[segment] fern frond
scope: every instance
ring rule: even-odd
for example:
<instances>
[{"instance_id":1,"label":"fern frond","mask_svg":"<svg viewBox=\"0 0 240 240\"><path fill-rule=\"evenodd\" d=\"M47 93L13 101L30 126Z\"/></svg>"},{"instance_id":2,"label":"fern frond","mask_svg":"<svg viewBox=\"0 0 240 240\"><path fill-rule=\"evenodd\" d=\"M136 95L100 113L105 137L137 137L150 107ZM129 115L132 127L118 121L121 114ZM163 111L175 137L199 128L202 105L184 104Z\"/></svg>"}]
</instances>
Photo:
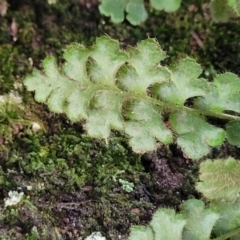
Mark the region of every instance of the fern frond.
<instances>
[{"instance_id":1,"label":"fern frond","mask_svg":"<svg viewBox=\"0 0 240 240\"><path fill-rule=\"evenodd\" d=\"M235 218L233 223L229 223L225 226L223 226L224 233L233 230L237 223L236 217L240 214L234 214L232 210L235 208L236 210L236 205L234 208L227 204L219 206L213 205L207 208L202 200L190 199L183 203L180 213L176 213L173 209L159 209L155 212L151 221L148 226L136 226L132 227L130 235L128 240L179 240L209 240L214 230L216 236L221 236L222 232L219 232L222 226L225 222L227 216Z\"/></svg>"},{"instance_id":2,"label":"fern frond","mask_svg":"<svg viewBox=\"0 0 240 240\"><path fill-rule=\"evenodd\" d=\"M64 53L65 64L61 68L57 67L56 58L49 56L43 62L44 71L34 70L32 75L26 77L24 83L28 90L35 91L35 101L46 103L52 112L61 113L66 113L69 119L73 121L86 120L85 128L90 136L107 139L112 129L123 131L129 135L130 144L135 151L141 153L155 149L156 141L168 144L173 142L172 130L177 134L176 141L186 155L193 159L198 159L210 152L210 147L222 145L226 135L231 144L240 145L240 136L235 133L240 127L240 117L224 113L227 109L239 113L240 109L240 98L238 93L240 89L239 79L235 74L227 73L217 76L213 83L209 83L204 79L198 77L201 73L201 68L193 59L187 58L180 60L178 64L168 67L161 66L161 62L167 56L153 38L142 41L135 47L130 47L124 51L119 48L119 43L105 35L97 39L95 45L88 49L79 44L72 44L68 46ZM226 131L207 122L207 116L209 116L231 120L226 127ZM166 125L162 116L163 112L165 117L169 118L170 128ZM187 106L188 100L194 98L192 107Z\"/></svg>"},{"instance_id":3,"label":"fern frond","mask_svg":"<svg viewBox=\"0 0 240 240\"><path fill-rule=\"evenodd\" d=\"M207 208L202 200L191 199L184 202L181 207L180 214L171 209L159 209L155 212L149 226L132 226L128 240L194 240L210 240L212 236L218 237L216 239L226 239L230 238L234 240L239 239L240 233L240 202L238 201L234 203L224 202L219 201L211 203Z\"/></svg>"}]
</instances>

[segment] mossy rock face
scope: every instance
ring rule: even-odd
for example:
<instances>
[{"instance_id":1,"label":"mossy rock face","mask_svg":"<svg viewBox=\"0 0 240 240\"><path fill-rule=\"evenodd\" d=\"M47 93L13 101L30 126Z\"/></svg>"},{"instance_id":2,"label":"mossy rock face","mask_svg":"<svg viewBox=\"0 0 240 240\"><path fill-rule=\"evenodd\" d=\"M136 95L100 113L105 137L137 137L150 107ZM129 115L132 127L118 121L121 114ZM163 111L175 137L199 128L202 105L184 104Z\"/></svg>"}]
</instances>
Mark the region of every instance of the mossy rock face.
<instances>
[{"instance_id":1,"label":"mossy rock face","mask_svg":"<svg viewBox=\"0 0 240 240\"><path fill-rule=\"evenodd\" d=\"M73 239L87 236L93 231L102 231L107 239L127 239L130 226L136 224L147 225L156 209L160 207L177 208L180 202L193 196L199 197L194 189L198 165L183 157L175 146L170 146L170 149L160 146L158 150L143 156L136 155L127 147L125 136L113 133L107 145L103 140L94 141L83 134L81 123L73 124L62 115L53 115L44 107L35 103L30 93L26 93L21 86L22 80L33 67L39 67L46 55L60 56L65 46L72 42L79 42L90 47L98 36L105 34L119 40L122 46L134 45L141 40L154 36L169 54L166 64L172 63L187 54L197 59L204 67L204 74L208 74L210 79L216 74L214 67L238 72L238 66L232 62L238 51L236 24L229 23L223 30L220 25L213 25L205 17L201 8L203 1L197 1L197 12L189 12L186 5L174 14L152 11L147 21L140 26L134 27L125 22L120 25L114 25L106 18L100 15L96 1L60 0L58 4L49 6L45 0L29 1L9 0L10 7L5 17L1 18L0 31L0 95L6 94L15 89L22 96L24 109L21 113L14 110L14 114L0 122L3 131L0 134L0 158L0 182L1 186L0 199L6 198L10 190L24 191L24 199L20 204L10 208L1 208L0 231L5 239L56 239L60 235L67 239ZM27 120L38 120L43 123L46 132L33 132L31 126L27 124L15 130L11 122L13 118L17 123ZM13 18L18 22L18 33L16 43L8 31ZM225 157L237 149L225 147L213 150L212 156L216 157L223 153ZM133 191L126 193L118 179L127 181L134 184ZM196 40L196 35L204 43L202 48ZM191 30L196 34L194 39ZM13 135L13 130L19 131ZM7 142L6 136L11 136Z\"/></svg>"},{"instance_id":2,"label":"mossy rock face","mask_svg":"<svg viewBox=\"0 0 240 240\"><path fill-rule=\"evenodd\" d=\"M20 137L16 138L12 146L14 150L11 151L3 166L3 188L5 192L18 187L25 195L25 199L22 203L22 208L17 213L17 222L12 220L11 213L5 209L3 220L5 227L12 228L21 223L21 231L31 234L32 228L36 226L41 236L56 225L60 233L66 236L75 232L76 236L86 236L96 229L101 229L109 239L115 239L119 234L126 240L131 224L147 224L153 213L159 205L175 207L193 191L193 176L187 173L194 170L193 164L186 164L183 158L179 166L172 170L175 160L170 165L171 153L167 148L161 147L158 151L148 155L141 159L128 148L124 136L114 133L107 144L103 140L94 141L84 135L81 128L76 124L70 127L52 118L51 128L47 135L42 133L36 134L23 133ZM127 193L122 186L120 179L133 183L133 190ZM175 195L180 189L185 189L181 194ZM19 218L22 214L28 218ZM76 232L75 228L80 229ZM55 134L56 129L59 129Z\"/></svg>"}]
</instances>

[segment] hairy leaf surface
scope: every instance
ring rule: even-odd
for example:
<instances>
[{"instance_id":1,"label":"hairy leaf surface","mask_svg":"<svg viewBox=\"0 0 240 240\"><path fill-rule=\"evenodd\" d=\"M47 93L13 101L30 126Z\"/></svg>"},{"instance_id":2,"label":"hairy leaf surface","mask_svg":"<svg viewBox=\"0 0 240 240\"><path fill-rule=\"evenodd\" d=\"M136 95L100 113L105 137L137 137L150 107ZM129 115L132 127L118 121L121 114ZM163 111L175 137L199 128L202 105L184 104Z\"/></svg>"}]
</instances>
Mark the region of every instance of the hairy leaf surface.
<instances>
[{"instance_id":1,"label":"hairy leaf surface","mask_svg":"<svg viewBox=\"0 0 240 240\"><path fill-rule=\"evenodd\" d=\"M229 232L232 230L237 229L240 225L240 202L239 200L234 203L230 203L222 202L218 201L211 204L211 208L213 208L220 213L220 217L216 223L213 229L213 232L218 236ZM237 234L230 239L234 240L238 240L240 238L240 234Z\"/></svg>"},{"instance_id":2,"label":"hairy leaf surface","mask_svg":"<svg viewBox=\"0 0 240 240\"><path fill-rule=\"evenodd\" d=\"M183 239L190 240L192 239L197 240L209 240L211 235L212 230L217 220L219 219L220 215L217 211L212 208L210 208L206 209L203 201L194 199L193 199L186 201L182 206L182 211L186 216L187 222L184 229L183 234Z\"/></svg>"},{"instance_id":3,"label":"hairy leaf surface","mask_svg":"<svg viewBox=\"0 0 240 240\"><path fill-rule=\"evenodd\" d=\"M226 136L228 140L229 143L238 147L240 147L240 122L239 122L232 121L228 123L226 127Z\"/></svg>"},{"instance_id":4,"label":"hairy leaf surface","mask_svg":"<svg viewBox=\"0 0 240 240\"><path fill-rule=\"evenodd\" d=\"M131 230L130 236L129 236L128 240L178 240L182 240L182 235L183 229L186 223L185 216L181 214L176 214L176 212L172 209L158 209L154 214L151 222L150 222L149 226L134 226Z\"/></svg>"},{"instance_id":5,"label":"hairy leaf surface","mask_svg":"<svg viewBox=\"0 0 240 240\"><path fill-rule=\"evenodd\" d=\"M131 228L131 232L129 237L128 240L155 240L152 228L148 226L144 227L146 226L135 226Z\"/></svg>"},{"instance_id":6,"label":"hairy leaf surface","mask_svg":"<svg viewBox=\"0 0 240 240\"><path fill-rule=\"evenodd\" d=\"M154 214L152 220L148 226L134 226L131 230L130 236L128 240L179 240L209 240L213 234L217 237L213 239L226 239L229 237L234 240L239 239L240 214L240 205L239 200L234 203L230 203L218 201L213 201L207 208L202 200L190 199L183 203L180 209L180 213L176 213L173 209L166 209L162 208L157 210ZM223 237L223 234L228 234L228 236Z\"/></svg>"},{"instance_id":7,"label":"hairy leaf surface","mask_svg":"<svg viewBox=\"0 0 240 240\"><path fill-rule=\"evenodd\" d=\"M120 69L118 76L119 86L125 90L136 92L145 95L147 94L147 88L152 84L170 80L170 74L166 69L159 65L159 62L165 58L166 54L161 49L158 43L153 39L149 39L140 42L136 48L132 47L128 49L130 57L127 62L130 64L124 66L124 68Z\"/></svg>"},{"instance_id":8,"label":"hairy leaf surface","mask_svg":"<svg viewBox=\"0 0 240 240\"><path fill-rule=\"evenodd\" d=\"M126 133L131 137L130 144L135 152L140 152L138 153L144 152L150 150L148 149L154 150L156 146L156 139L166 144L172 143L172 136L171 132L164 124L161 119L161 113L160 109L154 106L147 104L143 101L136 101L130 105L130 107L126 113L126 117L130 119L126 124Z\"/></svg>"},{"instance_id":9,"label":"hairy leaf surface","mask_svg":"<svg viewBox=\"0 0 240 240\"><path fill-rule=\"evenodd\" d=\"M89 116L88 121L86 124L86 128L88 132L89 135L93 137L99 137L107 139L108 138L110 134L111 128L113 128L117 130L123 130L124 128L124 123L121 112L122 104L124 97L120 95L116 96L116 94L103 91L96 96L94 104L95 108L90 112Z\"/></svg>"},{"instance_id":10,"label":"hairy leaf surface","mask_svg":"<svg viewBox=\"0 0 240 240\"><path fill-rule=\"evenodd\" d=\"M233 202L238 198L240 190L240 166L239 162L232 158L228 158L227 160L222 160L224 159L214 161L208 160L200 164L200 182L197 183L196 188L199 191L207 198L212 200L217 199L215 200L224 199Z\"/></svg>"},{"instance_id":11,"label":"hairy leaf surface","mask_svg":"<svg viewBox=\"0 0 240 240\"><path fill-rule=\"evenodd\" d=\"M110 37L104 36L102 37L97 39L95 45L91 54L91 58L94 60L89 67L90 71L89 73L92 81L95 83L111 86L115 87L116 75L116 74L118 70L125 62L128 58L128 55L124 52L119 49L119 42L109 38Z\"/></svg>"},{"instance_id":12,"label":"hairy leaf surface","mask_svg":"<svg viewBox=\"0 0 240 240\"><path fill-rule=\"evenodd\" d=\"M207 84L205 80L198 78L202 71L200 66L196 62L195 60L188 58L179 61L179 63L175 66L170 67L169 69L171 81L158 85L158 87L154 89L154 94L159 96L161 100L173 102L178 104L183 105L187 99L196 96L201 96L205 95L208 90Z\"/></svg>"},{"instance_id":13,"label":"hairy leaf surface","mask_svg":"<svg viewBox=\"0 0 240 240\"><path fill-rule=\"evenodd\" d=\"M221 129L213 126L207 123L204 118L198 115L187 112L181 111L183 112L176 112L172 114L170 120L172 127L176 130L179 135L177 142L182 149L184 153L194 159L198 159L210 152L210 146L217 146L222 144L225 138L225 132Z\"/></svg>"},{"instance_id":14,"label":"hairy leaf surface","mask_svg":"<svg viewBox=\"0 0 240 240\"><path fill-rule=\"evenodd\" d=\"M223 73L225 74L218 75L214 80L213 84L211 84L211 91L208 92L204 97L200 98L195 101L195 106L196 106L202 109L208 110L212 110L220 112L224 110L230 110L238 112L240 112L240 93L239 95L240 87L240 82L238 76L232 73Z\"/></svg>"},{"instance_id":15,"label":"hairy leaf surface","mask_svg":"<svg viewBox=\"0 0 240 240\"><path fill-rule=\"evenodd\" d=\"M152 220L150 224L154 232L155 238L155 239L162 240L168 239L169 240L181 240L182 238L182 232L184 227L186 223L185 216L181 214L176 214L174 210L172 209L159 209L153 216Z\"/></svg>"},{"instance_id":16,"label":"hairy leaf surface","mask_svg":"<svg viewBox=\"0 0 240 240\"><path fill-rule=\"evenodd\" d=\"M69 119L73 121L86 120L85 128L90 136L107 139L110 135L111 129L121 130L128 134L131 147L137 152L142 153L155 149L157 141L168 144L173 142L172 131L174 131L174 140L182 149L187 156L193 159L198 159L210 152L210 147L220 146L225 139L225 131L206 122L206 116L228 119L232 121L226 125L227 141L239 147L240 137L236 133L239 129L240 118L234 115L226 114L225 111L231 111L240 112L239 79L235 74L227 73L217 76L213 83L208 83L199 77L202 71L200 67L193 59L187 58L180 60L177 65L170 67L162 67L161 62L166 56L155 39L142 40L136 47L130 47L125 50L120 50L118 42L106 36L97 39L95 45L88 49L81 45L75 43L68 46L64 53L65 64L58 68L55 57L49 56L43 62L43 72L36 70L29 76L25 78L24 83L28 90L35 91L35 99L39 102L45 102L54 113L66 113Z\"/></svg>"}]
</instances>

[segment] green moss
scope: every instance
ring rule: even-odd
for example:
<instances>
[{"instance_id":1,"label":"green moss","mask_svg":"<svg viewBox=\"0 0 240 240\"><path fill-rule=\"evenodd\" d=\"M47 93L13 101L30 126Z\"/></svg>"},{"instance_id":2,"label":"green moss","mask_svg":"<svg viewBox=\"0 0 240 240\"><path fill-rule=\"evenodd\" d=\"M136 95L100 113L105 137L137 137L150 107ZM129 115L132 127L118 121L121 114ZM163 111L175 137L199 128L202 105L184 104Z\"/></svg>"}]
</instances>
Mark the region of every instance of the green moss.
<instances>
[{"instance_id":1,"label":"green moss","mask_svg":"<svg viewBox=\"0 0 240 240\"><path fill-rule=\"evenodd\" d=\"M5 45L0 45L0 57L1 55L0 62L1 69L0 74L0 95L7 92L11 89L13 88L14 78L13 74L14 70L14 58L17 53L17 49L15 47L15 49L9 44L3 44Z\"/></svg>"},{"instance_id":2,"label":"green moss","mask_svg":"<svg viewBox=\"0 0 240 240\"><path fill-rule=\"evenodd\" d=\"M2 187L7 191L14 188L31 189L27 193L30 203L20 210L29 215L34 213L35 218L41 217L43 213L46 221L50 221L53 228L62 216L56 216L53 210L53 206L59 202L58 195L64 190L64 194L71 194L81 189L85 189L89 186L93 187L101 200L96 204L94 208L102 208L103 203L109 211L104 212L104 220L108 225L115 210L111 206L111 201L116 201L126 208L131 207L132 204L125 195L125 191L121 189L121 184L117 181L121 178L138 184L140 175L142 174L143 168L137 155L132 153L126 146L125 137L114 133L107 146L103 140L94 141L82 133L78 126L74 126L65 128L65 125L61 125L62 130L56 134L51 135L41 134L23 134L20 139L15 139L12 150L4 166L6 179L2 183ZM43 206L44 210L40 212L38 205L39 199L45 198L48 191L50 193L51 203ZM92 221L89 217L82 220L86 225L92 223L92 228L99 226L96 216L92 216ZM37 231L43 232L44 225L39 225ZM5 212L6 219L10 219L8 222L13 218L8 218L9 212ZM122 224L120 219L116 220L116 225ZM18 222L13 222L8 226L18 225ZM86 237L90 232L86 229L85 233ZM30 228L29 233L26 237L31 237ZM36 207L30 209L31 204ZM24 225L28 221L25 218ZM50 234L48 228L46 233Z\"/></svg>"},{"instance_id":3,"label":"green moss","mask_svg":"<svg viewBox=\"0 0 240 240\"><path fill-rule=\"evenodd\" d=\"M121 172L121 178L125 177L127 179L130 173L134 178L134 172L137 172L142 169L137 155L130 153L130 150L125 149L125 139L121 136L114 137L110 140L109 145L106 145L104 141L94 141L86 136L78 132L74 132L74 129L69 128L53 136L27 135L23 136L15 142L16 146L9 157L6 163L7 167L9 168L13 167L16 162L26 174L40 178L49 179L50 184L53 182L60 187L64 184L70 188L74 185L80 187L86 184L95 182L101 186L105 185L108 190L117 185L116 176L119 177L117 172ZM44 181L47 188L51 189L52 185L48 186L48 181Z\"/></svg>"}]
</instances>

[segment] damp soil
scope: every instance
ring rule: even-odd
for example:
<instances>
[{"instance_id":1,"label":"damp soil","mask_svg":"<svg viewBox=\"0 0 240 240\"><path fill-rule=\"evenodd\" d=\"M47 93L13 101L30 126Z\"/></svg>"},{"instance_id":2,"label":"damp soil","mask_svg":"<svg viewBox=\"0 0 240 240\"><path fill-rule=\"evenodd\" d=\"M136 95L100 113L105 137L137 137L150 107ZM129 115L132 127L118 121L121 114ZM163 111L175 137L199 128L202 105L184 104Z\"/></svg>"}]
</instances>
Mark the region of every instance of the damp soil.
<instances>
[{"instance_id":1,"label":"damp soil","mask_svg":"<svg viewBox=\"0 0 240 240\"><path fill-rule=\"evenodd\" d=\"M169 14L152 11L147 21L140 26L132 26L127 22L117 25L112 24L109 19L99 14L97 1L84 0L60 1L52 6L41 0L8 0L9 7L5 16L0 17L0 96L15 91L23 98L24 110L12 110L19 115L12 121L2 121L5 127L0 133L0 202L2 207L9 192L14 190L24 193L24 201L15 207L9 208L1 207L0 239L84 239L95 231L99 231L109 240L127 239L131 226L148 224L154 212L159 208L173 208L177 211L182 202L191 198L202 198L195 190L194 186L198 178L198 162L187 159L175 145L165 146L159 144L155 151L141 155L133 153L126 143L126 136L114 131L108 143L102 140L93 140L86 136L81 123L72 123L63 115L52 114L46 107L36 103L31 94L27 92L22 85L22 80L35 67L39 68L45 56L50 54L56 56L60 63L64 48L72 42L79 42L87 46L92 45L97 37L106 34L120 41L122 47L136 44L139 40L155 36L169 56L164 64L169 64L186 55L194 56L203 67L203 75L211 80L217 71L228 70L236 72L240 70L228 59L235 59L240 56L225 56L218 46L228 49L233 45L232 54L239 52L239 44L231 37L235 30L225 32L224 41L220 29L234 29L236 22L216 25L212 24L204 11L203 2L199 0L194 11L190 11L187 2L177 13ZM208 157L226 157L230 154L238 153L237 149L225 145L220 148L214 149ZM29 115L44 126L45 131L33 132L29 126L21 121ZM134 187L128 191L121 183L119 179L132 183ZM13 21L17 22L17 31L13 30ZM199 44L199 38L203 44Z\"/></svg>"}]
</instances>

